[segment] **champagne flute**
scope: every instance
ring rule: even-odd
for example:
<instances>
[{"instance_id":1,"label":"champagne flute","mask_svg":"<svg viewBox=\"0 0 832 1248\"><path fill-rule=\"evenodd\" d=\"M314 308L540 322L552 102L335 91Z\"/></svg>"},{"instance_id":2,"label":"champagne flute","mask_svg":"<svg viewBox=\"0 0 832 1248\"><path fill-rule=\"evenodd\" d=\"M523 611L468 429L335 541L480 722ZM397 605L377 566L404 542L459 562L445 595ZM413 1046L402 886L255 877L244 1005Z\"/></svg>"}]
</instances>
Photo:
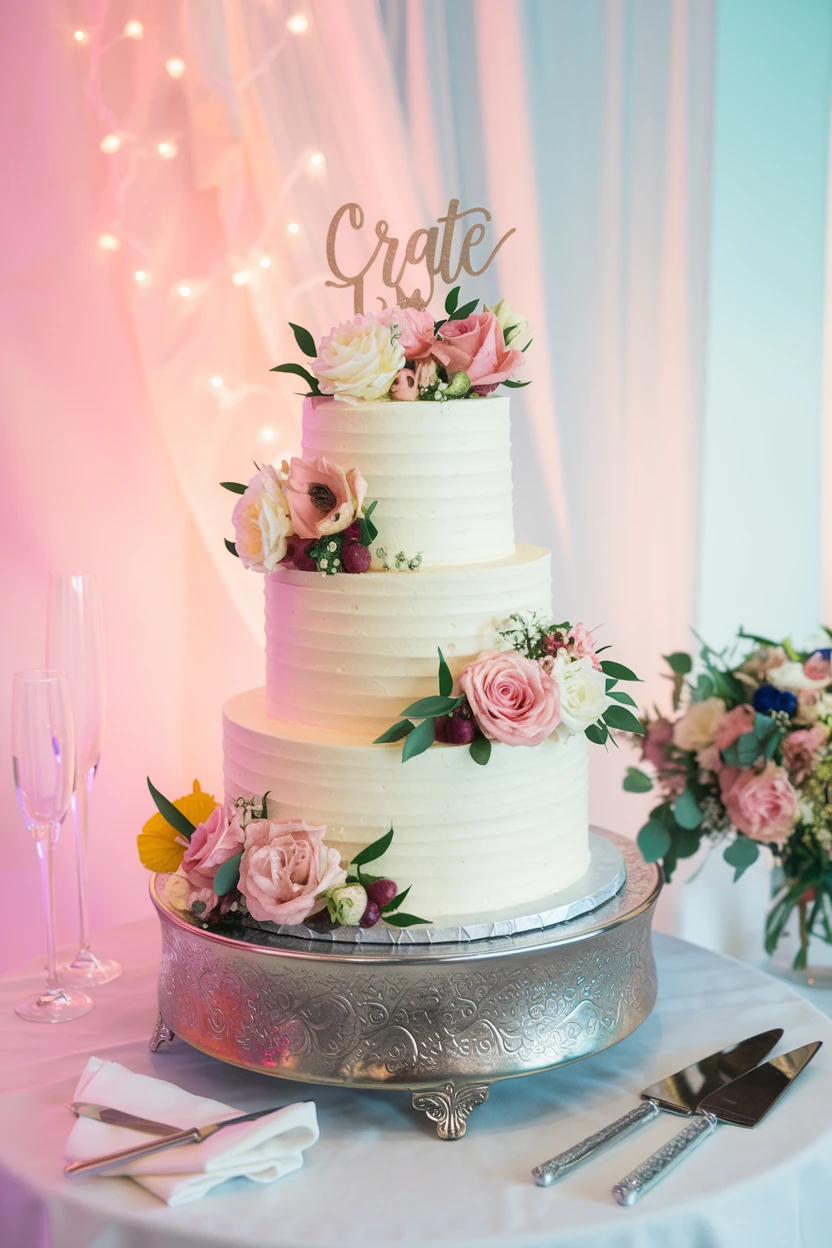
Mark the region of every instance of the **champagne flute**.
<instances>
[{"instance_id":1,"label":"champagne flute","mask_svg":"<svg viewBox=\"0 0 832 1248\"><path fill-rule=\"evenodd\" d=\"M47 979L45 989L26 998L15 1005L16 1013L26 1020L51 1023L71 1020L88 1012L93 1006L92 999L82 992L60 985L57 971L53 868L53 852L62 822L68 810L75 774L74 739L69 689L65 674L54 669L16 672L13 683L12 712L13 772L17 799L37 848L40 863L47 928Z\"/></svg>"},{"instance_id":2,"label":"champagne flute","mask_svg":"<svg viewBox=\"0 0 832 1248\"><path fill-rule=\"evenodd\" d=\"M103 630L96 580L92 573L53 575L50 579L47 639L47 664L67 674L75 732L75 778L71 804L75 831L79 911L80 947L73 961L60 967L61 981L85 987L104 984L117 978L123 970L117 961L97 957L90 948L87 888L87 862L90 795L100 758L104 720Z\"/></svg>"}]
</instances>

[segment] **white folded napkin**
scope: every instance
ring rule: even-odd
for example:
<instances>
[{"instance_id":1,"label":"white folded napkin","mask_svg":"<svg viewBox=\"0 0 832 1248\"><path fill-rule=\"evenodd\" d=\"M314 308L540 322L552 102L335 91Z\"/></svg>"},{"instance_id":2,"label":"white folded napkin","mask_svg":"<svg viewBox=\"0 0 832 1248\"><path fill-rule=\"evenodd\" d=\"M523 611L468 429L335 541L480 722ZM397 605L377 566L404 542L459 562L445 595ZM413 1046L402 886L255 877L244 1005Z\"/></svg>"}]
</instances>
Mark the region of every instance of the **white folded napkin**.
<instances>
[{"instance_id":1,"label":"white folded napkin","mask_svg":"<svg viewBox=\"0 0 832 1248\"><path fill-rule=\"evenodd\" d=\"M317 1141L319 1134L314 1102L292 1104L252 1122L225 1128L200 1144L184 1144L101 1173L105 1176L127 1175L168 1204L178 1205L198 1198L228 1179L243 1176L255 1182L269 1183L303 1167L303 1151ZM189 1093L168 1082L134 1073L117 1063L91 1057L78 1083L72 1099L104 1105L181 1129L213 1123L246 1112ZM72 1129L66 1147L67 1162L86 1160L142 1143L151 1143L151 1135L79 1116Z\"/></svg>"}]
</instances>

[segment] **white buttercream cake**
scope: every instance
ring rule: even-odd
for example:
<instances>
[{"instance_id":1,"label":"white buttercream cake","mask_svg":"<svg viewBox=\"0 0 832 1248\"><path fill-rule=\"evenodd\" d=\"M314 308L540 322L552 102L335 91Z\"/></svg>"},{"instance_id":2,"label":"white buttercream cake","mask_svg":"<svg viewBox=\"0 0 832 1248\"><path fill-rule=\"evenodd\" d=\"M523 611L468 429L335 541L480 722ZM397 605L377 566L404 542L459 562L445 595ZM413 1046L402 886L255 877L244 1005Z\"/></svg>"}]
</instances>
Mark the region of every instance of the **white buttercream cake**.
<instances>
[{"instance_id":1,"label":"white buttercream cake","mask_svg":"<svg viewBox=\"0 0 832 1248\"><path fill-rule=\"evenodd\" d=\"M549 551L514 543L511 485L509 398L485 397L464 402L346 403L329 397L304 400L303 454L359 467L377 507L373 516L384 548L423 558L417 570L387 571L375 566L363 576L325 576L280 565L266 578L266 687L236 696L224 708L224 776L227 797L259 798L266 790L272 818L300 817L327 825L327 841L341 850L344 861L394 826L395 839L384 860L384 871L410 890L407 908L434 921L462 915L483 919L514 906L519 914L579 879L589 866L586 740L583 733L520 748L495 742L488 767L479 766L466 749L441 743L403 764L400 744L373 744L412 701L436 693L437 651L441 648L455 677L480 652L498 644L497 628L514 612L551 612Z\"/></svg>"}]
</instances>

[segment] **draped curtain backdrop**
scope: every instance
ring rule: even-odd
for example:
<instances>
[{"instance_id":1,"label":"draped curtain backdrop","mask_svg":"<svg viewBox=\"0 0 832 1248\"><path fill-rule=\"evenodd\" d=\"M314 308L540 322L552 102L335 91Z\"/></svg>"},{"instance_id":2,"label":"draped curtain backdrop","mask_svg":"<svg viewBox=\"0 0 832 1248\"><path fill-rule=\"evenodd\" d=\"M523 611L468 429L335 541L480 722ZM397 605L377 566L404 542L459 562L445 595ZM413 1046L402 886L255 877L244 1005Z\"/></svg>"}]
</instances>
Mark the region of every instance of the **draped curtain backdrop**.
<instances>
[{"instance_id":1,"label":"draped curtain backdrop","mask_svg":"<svg viewBox=\"0 0 832 1248\"><path fill-rule=\"evenodd\" d=\"M262 680L262 583L224 552L231 501L216 482L249 477L252 460L280 460L299 448L300 404L293 379L269 374L271 364L297 357L289 320L320 334L352 314L350 292L326 288L325 230L337 206L360 202L367 224L344 252L360 268L379 217L399 239L443 216L451 198L492 211L494 238L517 228L486 275L462 286L465 297L505 298L529 317L535 336L524 373L535 383L512 396L517 537L552 546L556 615L583 619L645 678L644 701L664 698L658 656L686 645L698 611L714 132L715 61L719 10L708 0L373 0L69 0L56 6L18 6L6 47L7 168L18 169L15 202L6 206L5 298L4 447L4 583L16 587L4 626L3 689L16 668L42 663L47 573L90 566L102 577L111 715L92 815L91 870L94 921L99 925L146 914L145 878L135 859L135 834L150 811L143 776L174 796L196 776L220 789L221 700ZM9 879L0 962L12 963L41 947L33 855L4 776L5 869ZM628 751L593 751L592 820L634 833L645 804L619 791ZM71 938L73 890L68 828L61 852L61 924ZM118 151L100 151L106 134L120 136ZM165 71L170 57L185 61L181 77ZM95 245L102 233L120 241L117 251ZM126 23L139 20L143 38L125 36Z\"/></svg>"}]
</instances>

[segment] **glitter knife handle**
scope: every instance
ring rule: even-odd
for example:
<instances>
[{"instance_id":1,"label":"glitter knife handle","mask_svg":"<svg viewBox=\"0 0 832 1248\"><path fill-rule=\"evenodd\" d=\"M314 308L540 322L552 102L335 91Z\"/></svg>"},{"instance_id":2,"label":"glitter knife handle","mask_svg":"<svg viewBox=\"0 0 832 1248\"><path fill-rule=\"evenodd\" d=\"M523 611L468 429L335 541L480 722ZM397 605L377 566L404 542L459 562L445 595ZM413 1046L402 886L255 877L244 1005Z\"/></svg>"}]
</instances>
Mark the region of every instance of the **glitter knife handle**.
<instances>
[{"instance_id":1,"label":"glitter knife handle","mask_svg":"<svg viewBox=\"0 0 832 1248\"><path fill-rule=\"evenodd\" d=\"M659 1115L660 1109L656 1102L645 1099L635 1108L602 1129L533 1169L532 1174L536 1184L540 1186L548 1186L637 1127L653 1120Z\"/></svg>"},{"instance_id":2,"label":"glitter knife handle","mask_svg":"<svg viewBox=\"0 0 832 1248\"><path fill-rule=\"evenodd\" d=\"M613 1187L612 1194L620 1205L632 1206L701 1143L713 1133L719 1120L710 1113L700 1112L672 1139Z\"/></svg>"}]
</instances>

